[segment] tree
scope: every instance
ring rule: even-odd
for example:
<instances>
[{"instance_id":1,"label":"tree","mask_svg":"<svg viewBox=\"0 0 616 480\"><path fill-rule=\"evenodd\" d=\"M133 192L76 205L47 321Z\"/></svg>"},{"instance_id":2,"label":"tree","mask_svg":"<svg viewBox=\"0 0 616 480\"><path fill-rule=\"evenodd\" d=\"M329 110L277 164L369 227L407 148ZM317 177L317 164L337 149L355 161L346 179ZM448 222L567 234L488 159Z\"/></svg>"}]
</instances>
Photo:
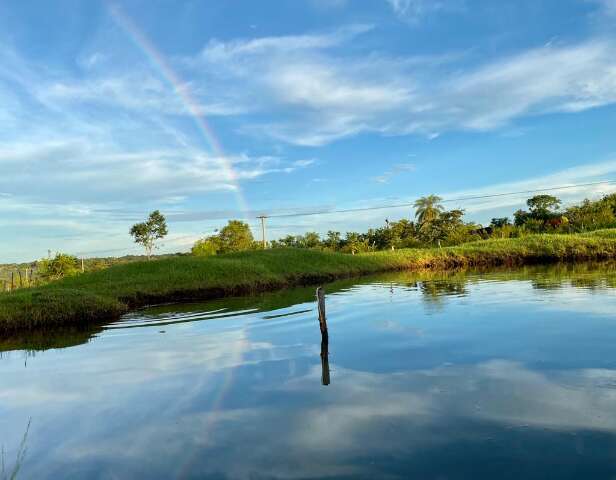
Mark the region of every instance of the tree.
<instances>
[{"instance_id":1,"label":"tree","mask_svg":"<svg viewBox=\"0 0 616 480\"><path fill-rule=\"evenodd\" d=\"M44 259L37 262L37 271L39 276L47 280L56 280L64 277L76 275L80 270L78 259L75 257L67 254L57 253L53 259Z\"/></svg>"},{"instance_id":2,"label":"tree","mask_svg":"<svg viewBox=\"0 0 616 480\"><path fill-rule=\"evenodd\" d=\"M568 223L567 228L574 231L592 230L600 228L607 228L616 225L616 217L610 204L603 199L594 203L587 199L583 201L581 205L569 207L566 211L563 219L567 219Z\"/></svg>"},{"instance_id":3,"label":"tree","mask_svg":"<svg viewBox=\"0 0 616 480\"><path fill-rule=\"evenodd\" d=\"M341 240L341 235L339 231L333 231L329 230L327 234L326 238L323 243L326 247L332 250L337 250L340 248Z\"/></svg>"},{"instance_id":4,"label":"tree","mask_svg":"<svg viewBox=\"0 0 616 480\"><path fill-rule=\"evenodd\" d=\"M492 218L490 225L491 227L496 228L500 228L511 225L511 223L508 217L500 217L498 218Z\"/></svg>"},{"instance_id":5,"label":"tree","mask_svg":"<svg viewBox=\"0 0 616 480\"><path fill-rule=\"evenodd\" d=\"M155 244L157 240L165 237L168 233L165 217L161 214L159 210L151 212L147 221L133 225L130 230L130 234L134 237L134 241L144 247L149 261L151 258L152 251L156 246Z\"/></svg>"},{"instance_id":6,"label":"tree","mask_svg":"<svg viewBox=\"0 0 616 480\"><path fill-rule=\"evenodd\" d=\"M519 227L524 225L528 220L530 218L529 213L523 210L520 209L513 213L514 218L514 222L515 226Z\"/></svg>"},{"instance_id":7,"label":"tree","mask_svg":"<svg viewBox=\"0 0 616 480\"><path fill-rule=\"evenodd\" d=\"M406 219L401 219L400 221L388 222L388 234L387 239L389 248L399 248L413 246L417 246L418 241L415 237L415 225L410 221Z\"/></svg>"},{"instance_id":8,"label":"tree","mask_svg":"<svg viewBox=\"0 0 616 480\"><path fill-rule=\"evenodd\" d=\"M219 249L220 253L236 252L254 249L254 239L249 226L247 223L237 220L230 220L226 226L222 228L218 235Z\"/></svg>"},{"instance_id":9,"label":"tree","mask_svg":"<svg viewBox=\"0 0 616 480\"><path fill-rule=\"evenodd\" d=\"M424 224L435 220L444 209L441 204L442 198L435 195L430 195L428 196L420 198L414 202L415 212L415 216L419 224L423 226Z\"/></svg>"},{"instance_id":10,"label":"tree","mask_svg":"<svg viewBox=\"0 0 616 480\"><path fill-rule=\"evenodd\" d=\"M214 236L215 237L209 237L198 240L193 246L191 250L192 255L199 256L209 256L216 255L220 248L218 238Z\"/></svg>"},{"instance_id":11,"label":"tree","mask_svg":"<svg viewBox=\"0 0 616 480\"><path fill-rule=\"evenodd\" d=\"M464 210L454 209L455 210L441 212L439 216L430 222L426 222L420 231L420 235L423 241L427 243L434 243L449 239L454 243L462 243L470 234L469 229L462 220L464 214Z\"/></svg>"},{"instance_id":12,"label":"tree","mask_svg":"<svg viewBox=\"0 0 616 480\"><path fill-rule=\"evenodd\" d=\"M293 247L297 247L297 244L296 237L292 235L288 235L285 237L280 239L279 242L282 247L286 247L289 248Z\"/></svg>"},{"instance_id":13,"label":"tree","mask_svg":"<svg viewBox=\"0 0 616 480\"><path fill-rule=\"evenodd\" d=\"M532 217L539 220L547 220L557 214L557 210L561 204L561 200L554 196L542 194L544 195L536 195L526 201L529 208L529 212Z\"/></svg>"},{"instance_id":14,"label":"tree","mask_svg":"<svg viewBox=\"0 0 616 480\"><path fill-rule=\"evenodd\" d=\"M355 253L369 251L368 243L366 239L364 239L362 235L356 232L347 232L345 238L345 245L343 251L349 252L355 255Z\"/></svg>"},{"instance_id":15,"label":"tree","mask_svg":"<svg viewBox=\"0 0 616 480\"><path fill-rule=\"evenodd\" d=\"M301 239L301 246L304 248L315 248L319 247L321 243L319 234L316 232L307 232Z\"/></svg>"}]
</instances>

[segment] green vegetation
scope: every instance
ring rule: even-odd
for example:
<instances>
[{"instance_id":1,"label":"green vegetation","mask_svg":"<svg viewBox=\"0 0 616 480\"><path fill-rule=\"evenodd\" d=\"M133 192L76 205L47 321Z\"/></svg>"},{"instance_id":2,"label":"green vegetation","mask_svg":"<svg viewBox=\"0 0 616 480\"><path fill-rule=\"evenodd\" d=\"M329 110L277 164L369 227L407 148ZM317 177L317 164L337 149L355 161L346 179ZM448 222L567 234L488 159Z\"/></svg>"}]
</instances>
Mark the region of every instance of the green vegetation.
<instances>
[{"instance_id":1,"label":"green vegetation","mask_svg":"<svg viewBox=\"0 0 616 480\"><path fill-rule=\"evenodd\" d=\"M218 234L210 237L207 237L196 242L191 251L192 254L198 256L205 256L250 250L256 248L256 244L248 224L238 220L230 220L226 226L222 228Z\"/></svg>"},{"instance_id":2,"label":"green vegetation","mask_svg":"<svg viewBox=\"0 0 616 480\"><path fill-rule=\"evenodd\" d=\"M308 232L302 235L291 235L269 242L270 248L306 248L355 254L404 248L427 248L435 246L455 246L479 240L517 238L539 233L560 234L581 233L601 229L616 228L616 193L595 201L585 200L580 204L561 209L562 200L550 195L537 195L527 200L528 210L518 210L513 215L513 222L507 217L493 218L489 226L483 226L464 221L464 209L445 210L440 197L432 195L418 199L415 203L415 221L404 219L393 221L386 219L384 227L372 228L365 232L348 232L343 236L339 231L328 231L324 239L316 232ZM219 234L199 240L192 249L192 254L203 256L262 248L262 243L254 241L248 225L239 221L231 221Z\"/></svg>"},{"instance_id":3,"label":"green vegetation","mask_svg":"<svg viewBox=\"0 0 616 480\"><path fill-rule=\"evenodd\" d=\"M271 242L271 247L317 248L348 253L353 253L401 248L424 248L434 246L453 246L475 241L500 238L519 238L536 233L565 234L581 233L602 229L616 228L616 194L612 194L595 201L585 200L580 204L561 209L561 200L551 195L537 195L527 200L528 210L519 210L513 214L514 222L507 217L493 218L489 226L483 226L463 221L464 211L456 209L447 211L442 207L440 197L432 195L418 199L415 203L415 222L404 219L397 221L386 220L383 227L369 229L366 233L348 232L344 236L339 232L329 231L325 239L321 239L317 233L309 232L304 235L290 236Z\"/></svg>"},{"instance_id":4,"label":"green vegetation","mask_svg":"<svg viewBox=\"0 0 616 480\"><path fill-rule=\"evenodd\" d=\"M284 248L234 253L207 257L177 257L151 262L138 262L114 266L107 269L62 279L44 286L0 294L0 331L5 332L63 325L78 325L101 321L110 321L131 308L162 302L205 299L267 291L295 285L308 285L363 274L400 270L447 269L475 266L511 265L546 262L616 259L616 239L604 230L590 235L530 235L519 238L494 239L469 243L454 247L421 249L417 248L349 255L317 250Z\"/></svg>"},{"instance_id":5,"label":"green vegetation","mask_svg":"<svg viewBox=\"0 0 616 480\"><path fill-rule=\"evenodd\" d=\"M45 280L57 280L64 277L77 275L80 271L79 261L75 256L59 253L52 259L43 259L37 263L37 271L38 275Z\"/></svg>"}]
</instances>

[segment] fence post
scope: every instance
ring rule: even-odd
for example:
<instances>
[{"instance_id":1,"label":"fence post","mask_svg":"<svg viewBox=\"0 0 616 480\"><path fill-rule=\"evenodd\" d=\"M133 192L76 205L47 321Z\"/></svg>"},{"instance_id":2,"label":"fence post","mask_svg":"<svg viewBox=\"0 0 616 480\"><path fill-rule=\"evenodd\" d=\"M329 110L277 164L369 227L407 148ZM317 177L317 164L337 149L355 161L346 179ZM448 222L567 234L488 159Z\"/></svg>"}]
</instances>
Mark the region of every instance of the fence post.
<instances>
[{"instance_id":1,"label":"fence post","mask_svg":"<svg viewBox=\"0 0 616 480\"><path fill-rule=\"evenodd\" d=\"M318 287L316 293L318 305L318 310L320 329L322 334L327 335L327 325L325 307L325 295L324 291L322 287Z\"/></svg>"},{"instance_id":2,"label":"fence post","mask_svg":"<svg viewBox=\"0 0 616 480\"><path fill-rule=\"evenodd\" d=\"M318 312L321 335L321 354L322 376L322 385L326 386L330 384L330 372L328 356L328 345L329 341L325 307L325 294L323 288L319 287L316 292L318 307Z\"/></svg>"}]
</instances>

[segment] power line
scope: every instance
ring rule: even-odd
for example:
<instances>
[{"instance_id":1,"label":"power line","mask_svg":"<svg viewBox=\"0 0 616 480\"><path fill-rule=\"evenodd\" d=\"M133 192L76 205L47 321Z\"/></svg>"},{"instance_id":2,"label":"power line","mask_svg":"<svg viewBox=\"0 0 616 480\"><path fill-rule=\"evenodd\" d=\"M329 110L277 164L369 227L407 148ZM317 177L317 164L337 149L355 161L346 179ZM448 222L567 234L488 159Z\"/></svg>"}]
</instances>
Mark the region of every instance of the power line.
<instances>
[{"instance_id":1,"label":"power line","mask_svg":"<svg viewBox=\"0 0 616 480\"><path fill-rule=\"evenodd\" d=\"M480 199L503 197L517 195L552 191L591 186L610 184L616 184L616 180L605 180L607 181L593 182L538 189L503 193L469 196L441 200L441 203L457 202ZM347 213L369 211L380 210L394 208L410 207L414 206L414 202L406 202L408 203L393 204L377 206L352 208L350 209L326 210L310 212L302 212L283 214L278 214L268 215L269 218L282 218L323 215L338 213Z\"/></svg>"}]
</instances>

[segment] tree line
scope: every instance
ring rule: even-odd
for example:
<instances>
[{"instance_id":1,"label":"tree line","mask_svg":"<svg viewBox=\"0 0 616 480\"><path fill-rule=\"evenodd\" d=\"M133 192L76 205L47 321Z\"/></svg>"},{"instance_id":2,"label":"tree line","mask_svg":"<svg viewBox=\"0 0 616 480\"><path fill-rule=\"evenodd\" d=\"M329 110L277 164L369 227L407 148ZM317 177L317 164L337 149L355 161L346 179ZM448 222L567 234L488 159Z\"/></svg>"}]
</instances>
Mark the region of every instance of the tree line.
<instances>
[{"instance_id":1,"label":"tree line","mask_svg":"<svg viewBox=\"0 0 616 480\"><path fill-rule=\"evenodd\" d=\"M414 203L415 213L413 220L403 219L395 221L385 220L385 225L362 232L349 231L344 234L331 230L323 236L316 232L310 232L300 235L289 235L269 242L269 248L299 248L328 250L353 254L370 251L428 247L452 246L473 241L492 238L513 238L535 233L574 233L616 227L616 194L612 194L595 201L587 200L563 209L561 199L550 195L537 195L527 199L527 209L514 212L512 217L493 218L488 226L464 221L464 210L458 209L446 210L442 199L434 194L420 198ZM198 240L191 249L191 255L204 256L261 249L263 243L255 240L248 224L240 220L231 220L215 234ZM129 232L135 242L144 248L146 256L150 259L159 241L168 234L166 219L157 209L145 221L133 225ZM37 279L44 282L78 274L82 271L82 264L76 257L59 252L54 258L40 260L36 264Z\"/></svg>"},{"instance_id":2,"label":"tree line","mask_svg":"<svg viewBox=\"0 0 616 480\"><path fill-rule=\"evenodd\" d=\"M433 195L420 198L414 203L415 211L414 220L403 219L396 221L385 220L385 225L362 232L349 232L329 231L322 237L318 232L310 232L300 235L289 235L269 242L269 248L312 248L351 253L401 248L413 248L457 245L473 241L492 238L514 238L533 233L576 233L604 228L616 227L616 193L595 201L585 200L581 203L563 209L561 199L550 195L537 195L527 199L527 209L514 212L513 219L506 217L493 218L487 227L464 220L464 210L458 209L446 210L440 197ZM204 256L262 248L260 242L255 241L248 224L239 220L231 220L218 234L206 237L196 242L191 251L195 255Z\"/></svg>"}]
</instances>

